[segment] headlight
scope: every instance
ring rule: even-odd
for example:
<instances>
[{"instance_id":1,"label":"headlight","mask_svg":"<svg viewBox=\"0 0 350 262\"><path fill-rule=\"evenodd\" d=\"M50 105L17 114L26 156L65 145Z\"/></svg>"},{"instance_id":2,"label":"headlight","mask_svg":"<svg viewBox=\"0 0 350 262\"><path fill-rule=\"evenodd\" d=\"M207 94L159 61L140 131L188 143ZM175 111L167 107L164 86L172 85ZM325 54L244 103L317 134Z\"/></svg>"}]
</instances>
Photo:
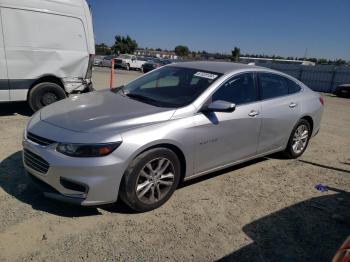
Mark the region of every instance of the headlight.
<instances>
[{"instance_id":1,"label":"headlight","mask_svg":"<svg viewBox=\"0 0 350 262\"><path fill-rule=\"evenodd\" d=\"M115 142L117 143L97 144L68 144L62 143L58 144L56 150L61 153L68 156L75 157L100 157L108 155L114 151L121 143L122 142Z\"/></svg>"}]
</instances>

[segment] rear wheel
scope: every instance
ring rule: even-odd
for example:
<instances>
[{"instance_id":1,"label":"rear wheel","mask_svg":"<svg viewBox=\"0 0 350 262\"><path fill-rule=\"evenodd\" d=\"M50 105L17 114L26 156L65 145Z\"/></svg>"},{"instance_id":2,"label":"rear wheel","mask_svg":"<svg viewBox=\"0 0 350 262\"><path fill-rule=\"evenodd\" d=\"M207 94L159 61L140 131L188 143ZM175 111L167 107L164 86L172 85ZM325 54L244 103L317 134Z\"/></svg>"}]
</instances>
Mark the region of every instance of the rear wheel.
<instances>
[{"instance_id":1,"label":"rear wheel","mask_svg":"<svg viewBox=\"0 0 350 262\"><path fill-rule=\"evenodd\" d=\"M130 65L128 64L127 63L125 69L128 70L130 70Z\"/></svg>"},{"instance_id":2,"label":"rear wheel","mask_svg":"<svg viewBox=\"0 0 350 262\"><path fill-rule=\"evenodd\" d=\"M169 149L163 148L156 148L145 152L134 159L124 175L120 190L120 197L125 203L133 209L139 212L144 212L152 210L161 206L169 199L177 187L180 179L180 163L175 153Z\"/></svg>"},{"instance_id":3,"label":"rear wheel","mask_svg":"<svg viewBox=\"0 0 350 262\"><path fill-rule=\"evenodd\" d=\"M288 142L288 144L284 152L283 152L286 157L293 159L293 158L297 158L303 154L306 149L308 145L311 134L311 131L310 124L307 120L303 119L301 119L296 125L293 130Z\"/></svg>"},{"instance_id":4,"label":"rear wheel","mask_svg":"<svg viewBox=\"0 0 350 262\"><path fill-rule=\"evenodd\" d=\"M43 82L45 83L40 83L33 87L30 92L28 97L28 101L29 105L33 111L37 111L42 108L55 102L63 99L67 97L65 92L62 88L62 87L54 83L48 82Z\"/></svg>"}]
</instances>

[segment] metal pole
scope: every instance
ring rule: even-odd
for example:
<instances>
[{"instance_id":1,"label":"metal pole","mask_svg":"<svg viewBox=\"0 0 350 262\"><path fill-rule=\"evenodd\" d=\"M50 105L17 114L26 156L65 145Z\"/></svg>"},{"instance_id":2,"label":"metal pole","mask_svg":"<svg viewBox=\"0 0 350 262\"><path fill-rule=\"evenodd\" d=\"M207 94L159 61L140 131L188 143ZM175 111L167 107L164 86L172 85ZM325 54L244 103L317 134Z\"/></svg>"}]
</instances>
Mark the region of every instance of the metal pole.
<instances>
[{"instance_id":1,"label":"metal pole","mask_svg":"<svg viewBox=\"0 0 350 262\"><path fill-rule=\"evenodd\" d=\"M110 80L110 88L111 90L114 86L114 66L115 62L113 57L111 60L111 65Z\"/></svg>"}]
</instances>

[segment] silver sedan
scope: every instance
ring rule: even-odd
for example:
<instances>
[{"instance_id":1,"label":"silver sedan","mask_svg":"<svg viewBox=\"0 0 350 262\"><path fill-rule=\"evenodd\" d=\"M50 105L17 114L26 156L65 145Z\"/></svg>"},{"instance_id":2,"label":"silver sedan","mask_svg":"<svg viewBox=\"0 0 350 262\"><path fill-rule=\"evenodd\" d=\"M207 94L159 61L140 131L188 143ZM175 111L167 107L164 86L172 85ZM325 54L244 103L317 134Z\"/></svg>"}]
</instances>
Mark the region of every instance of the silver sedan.
<instances>
[{"instance_id":1,"label":"silver sedan","mask_svg":"<svg viewBox=\"0 0 350 262\"><path fill-rule=\"evenodd\" d=\"M279 152L290 158L297 158L303 154L311 137L318 133L323 110L323 101L322 97L291 76L269 69L239 64L219 62L186 62L166 66L146 74L124 86L111 90L107 90L74 96L46 107L34 115L28 124L24 133L23 149L23 162L28 175L41 187L45 195L55 199L83 205L97 205L115 202L119 197L134 210L142 212L159 207L169 199L181 181L190 179L246 161L274 153Z\"/></svg>"}]
</instances>

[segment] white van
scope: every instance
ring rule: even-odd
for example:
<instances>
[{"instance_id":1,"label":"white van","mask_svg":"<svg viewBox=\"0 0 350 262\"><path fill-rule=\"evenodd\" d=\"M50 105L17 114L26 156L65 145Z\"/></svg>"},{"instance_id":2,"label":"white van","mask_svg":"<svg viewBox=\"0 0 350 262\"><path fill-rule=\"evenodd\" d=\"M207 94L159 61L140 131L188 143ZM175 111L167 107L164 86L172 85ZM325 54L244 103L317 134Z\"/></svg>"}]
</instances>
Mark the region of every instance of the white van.
<instances>
[{"instance_id":1,"label":"white van","mask_svg":"<svg viewBox=\"0 0 350 262\"><path fill-rule=\"evenodd\" d=\"M86 92L92 90L91 81L92 69L95 51L92 19L89 7L85 0L0 0L0 101L28 101L31 108L35 111L47 105L64 98L73 93Z\"/></svg>"}]
</instances>

